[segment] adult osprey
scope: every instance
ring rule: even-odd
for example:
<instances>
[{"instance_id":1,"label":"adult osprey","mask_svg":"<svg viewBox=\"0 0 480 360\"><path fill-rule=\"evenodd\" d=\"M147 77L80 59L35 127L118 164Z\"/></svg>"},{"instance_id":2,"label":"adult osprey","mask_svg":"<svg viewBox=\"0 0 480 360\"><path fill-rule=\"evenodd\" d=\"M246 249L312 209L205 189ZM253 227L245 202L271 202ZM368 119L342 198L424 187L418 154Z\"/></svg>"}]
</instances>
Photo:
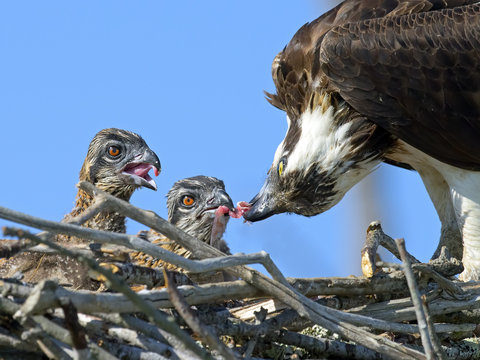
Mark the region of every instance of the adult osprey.
<instances>
[{"instance_id":1,"label":"adult osprey","mask_svg":"<svg viewBox=\"0 0 480 360\"><path fill-rule=\"evenodd\" d=\"M442 223L441 244L449 246L454 255L461 256L462 238L464 272L460 275L463 280L480 280L480 2L465 0L347 0L314 21L303 26L273 62L272 73L278 94L267 94L270 102L287 113L288 131L278 147L264 186L251 202L252 208L244 217L250 221L258 221L277 213L290 212L310 216L326 211L338 202L350 188L368 174L382 161L417 170L422 178Z\"/></svg>"}]
</instances>

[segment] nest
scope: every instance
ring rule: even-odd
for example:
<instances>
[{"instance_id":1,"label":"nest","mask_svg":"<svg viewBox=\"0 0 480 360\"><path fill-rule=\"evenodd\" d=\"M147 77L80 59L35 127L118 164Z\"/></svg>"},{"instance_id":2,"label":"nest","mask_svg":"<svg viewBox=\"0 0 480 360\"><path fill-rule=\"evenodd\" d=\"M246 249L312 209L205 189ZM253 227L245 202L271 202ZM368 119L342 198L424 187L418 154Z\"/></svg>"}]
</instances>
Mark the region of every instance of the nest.
<instances>
[{"instance_id":1,"label":"nest","mask_svg":"<svg viewBox=\"0 0 480 360\"><path fill-rule=\"evenodd\" d=\"M324 358L371 359L475 358L479 356L478 346L474 336L479 320L480 290L477 283L459 283L453 276L462 271L462 265L444 251L439 258L424 265L406 252L403 241L389 238L377 223L370 225L362 255L363 277L296 279L284 277L267 253L225 255L218 250L184 233L150 211L143 210L100 191L83 181L78 186L95 198L95 204L85 214L69 223L52 222L0 207L1 218L56 234L64 234L84 238L97 243L122 246L146 253L183 269L187 272L147 271L124 264L114 272L98 264L88 250L68 249L48 240L48 236L40 236L15 228L4 228L4 234L18 238L0 250L2 257L12 256L21 251L44 244L43 251L54 252L73 257L91 269L92 275L103 279L107 291L97 292L69 289L51 281L43 281L32 285L13 278L0 280L0 357L7 359L72 359L293 359ZM200 260L186 259L134 236L86 229L79 225L106 208L112 209L163 234L195 254ZM222 282L192 283L190 278L223 271L237 280ZM402 260L402 264L388 264L377 261L376 250L379 245L384 247ZM162 287L134 292L130 286L145 281ZM252 263L262 264L270 277L248 267Z\"/></svg>"}]
</instances>

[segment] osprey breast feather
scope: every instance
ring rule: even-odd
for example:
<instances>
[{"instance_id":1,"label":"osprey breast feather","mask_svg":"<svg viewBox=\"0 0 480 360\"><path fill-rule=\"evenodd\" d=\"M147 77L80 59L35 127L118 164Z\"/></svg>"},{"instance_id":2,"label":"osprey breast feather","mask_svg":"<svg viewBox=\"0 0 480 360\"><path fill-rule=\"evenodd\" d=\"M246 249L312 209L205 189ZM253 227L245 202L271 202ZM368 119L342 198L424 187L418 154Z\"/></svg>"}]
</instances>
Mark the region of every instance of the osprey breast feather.
<instances>
[{"instance_id":1,"label":"osprey breast feather","mask_svg":"<svg viewBox=\"0 0 480 360\"><path fill-rule=\"evenodd\" d=\"M289 212L310 216L318 214L335 205L349 189L383 161L419 172L442 222L440 246L447 246L454 257L463 258L464 271L461 275L462 280L480 280L480 90L480 5L477 1L439 0L398 1L372 0L361 1L347 0L312 22L303 26L273 62L272 72L277 94L267 94L270 103L287 113L288 131L278 147L264 186L251 202L252 208L245 215L246 220L257 221L278 213Z\"/></svg>"}]
</instances>

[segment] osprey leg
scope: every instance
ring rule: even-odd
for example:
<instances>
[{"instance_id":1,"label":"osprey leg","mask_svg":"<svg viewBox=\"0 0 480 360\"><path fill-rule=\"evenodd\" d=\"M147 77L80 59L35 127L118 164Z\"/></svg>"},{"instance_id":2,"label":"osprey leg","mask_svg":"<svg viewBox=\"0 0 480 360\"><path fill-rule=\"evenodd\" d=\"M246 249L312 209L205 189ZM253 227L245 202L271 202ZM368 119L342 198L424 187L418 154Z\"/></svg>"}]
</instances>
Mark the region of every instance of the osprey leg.
<instances>
[{"instance_id":1,"label":"osprey leg","mask_svg":"<svg viewBox=\"0 0 480 360\"><path fill-rule=\"evenodd\" d=\"M453 204L455 211L458 225L462 234L464 247L462 261L465 269L459 277L463 281L480 280L480 193L479 189L480 179L480 172L463 171L459 176L453 176L448 180L451 187L451 192Z\"/></svg>"}]
</instances>

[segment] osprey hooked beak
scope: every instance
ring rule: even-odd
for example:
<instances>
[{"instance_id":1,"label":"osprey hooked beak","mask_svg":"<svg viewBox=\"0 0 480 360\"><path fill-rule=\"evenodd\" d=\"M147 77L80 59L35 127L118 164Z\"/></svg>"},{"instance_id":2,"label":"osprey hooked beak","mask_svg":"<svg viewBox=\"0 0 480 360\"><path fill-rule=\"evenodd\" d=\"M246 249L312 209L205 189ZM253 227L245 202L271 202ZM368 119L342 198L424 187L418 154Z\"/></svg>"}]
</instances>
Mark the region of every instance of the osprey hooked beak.
<instances>
[{"instance_id":1,"label":"osprey hooked beak","mask_svg":"<svg viewBox=\"0 0 480 360\"><path fill-rule=\"evenodd\" d=\"M249 203L252 207L243 215L245 220L252 222L263 220L271 216L283 212L276 208L271 192L271 188L267 180L260 191Z\"/></svg>"}]
</instances>

